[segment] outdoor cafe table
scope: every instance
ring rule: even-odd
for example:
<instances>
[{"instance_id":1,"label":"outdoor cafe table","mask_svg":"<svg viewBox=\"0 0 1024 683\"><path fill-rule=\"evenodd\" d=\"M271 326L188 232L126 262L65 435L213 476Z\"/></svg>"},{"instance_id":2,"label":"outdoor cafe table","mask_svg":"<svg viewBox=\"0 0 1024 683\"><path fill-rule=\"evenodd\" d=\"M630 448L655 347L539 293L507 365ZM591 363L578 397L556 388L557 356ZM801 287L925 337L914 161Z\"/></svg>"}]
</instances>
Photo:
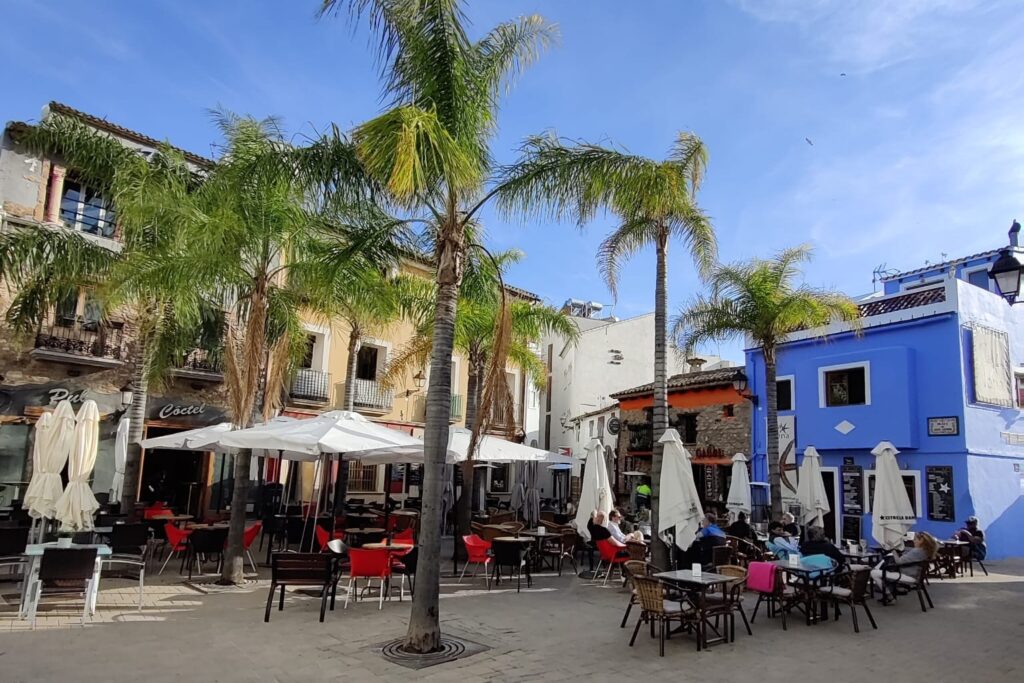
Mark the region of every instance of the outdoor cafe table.
<instances>
[{"instance_id":1,"label":"outdoor cafe table","mask_svg":"<svg viewBox=\"0 0 1024 683\"><path fill-rule=\"evenodd\" d=\"M380 550L382 549L394 552L403 552L415 548L414 544L398 542L379 542L377 543L368 543L363 545L361 549Z\"/></svg>"},{"instance_id":2,"label":"outdoor cafe table","mask_svg":"<svg viewBox=\"0 0 1024 683\"><path fill-rule=\"evenodd\" d=\"M544 541L548 539L560 539L560 534L548 532L546 529L543 534L538 530L520 530L518 534L532 539L534 544L533 562L535 570L540 571L542 568L541 564L542 558L541 552Z\"/></svg>"},{"instance_id":3,"label":"outdoor cafe table","mask_svg":"<svg viewBox=\"0 0 1024 683\"><path fill-rule=\"evenodd\" d=\"M820 586L821 579L832 577L834 570L824 569L820 566L806 564L801 557L799 564L793 566L789 560L777 560L772 563L798 580L798 587L802 594L801 598L805 608L806 624L810 625L820 617L825 619L824 608L825 604L822 600L822 612L819 616L814 614L814 604L817 599L817 590Z\"/></svg>"},{"instance_id":4,"label":"outdoor cafe table","mask_svg":"<svg viewBox=\"0 0 1024 683\"><path fill-rule=\"evenodd\" d=\"M517 543L525 545L530 545L538 543L538 533L526 534L526 532L518 532L522 535L516 536L503 536L492 539L492 543L496 542L503 543ZM530 562L528 557L526 565L528 580L530 580ZM500 582L500 570L497 574Z\"/></svg>"},{"instance_id":5,"label":"outdoor cafe table","mask_svg":"<svg viewBox=\"0 0 1024 683\"><path fill-rule=\"evenodd\" d=\"M736 581L736 577L709 572L702 572L696 576L691 570L684 569L654 573L653 577L682 589L696 594L699 598L694 602L704 628L697 634L700 641L702 631L705 635L708 628L720 635L712 641L706 639L698 645L703 647L725 641L725 632L720 633L717 628L711 624L706 615L707 601L704 599L709 589L713 589L718 586L722 587L723 598L726 596L729 584Z\"/></svg>"},{"instance_id":6,"label":"outdoor cafe table","mask_svg":"<svg viewBox=\"0 0 1024 683\"><path fill-rule=\"evenodd\" d=\"M28 564L22 584L22 589L19 616L23 616L27 614L28 587L34 583L39 571L40 559L47 549L62 547L55 542L27 545L24 554ZM102 558L109 557L112 553L110 546L103 544L71 544L66 548L75 549L86 549L95 548L97 553L90 593L87 597L90 614L95 614L101 568Z\"/></svg>"}]
</instances>

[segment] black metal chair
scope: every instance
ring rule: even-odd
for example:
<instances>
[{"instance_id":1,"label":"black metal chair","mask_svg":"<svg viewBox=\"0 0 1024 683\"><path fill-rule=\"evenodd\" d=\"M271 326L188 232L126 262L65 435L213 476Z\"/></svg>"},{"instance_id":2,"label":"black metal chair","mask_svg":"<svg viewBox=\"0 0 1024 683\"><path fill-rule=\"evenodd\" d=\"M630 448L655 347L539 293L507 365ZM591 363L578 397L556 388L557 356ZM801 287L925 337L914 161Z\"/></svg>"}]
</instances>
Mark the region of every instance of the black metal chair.
<instances>
[{"instance_id":1,"label":"black metal chair","mask_svg":"<svg viewBox=\"0 0 1024 683\"><path fill-rule=\"evenodd\" d=\"M908 592L915 591L918 596L922 612L926 612L929 607L935 608L927 588L927 574L931 560L884 566L880 569L883 588L883 605L889 602L887 596L891 594L894 599L900 590Z\"/></svg>"},{"instance_id":2,"label":"black metal chair","mask_svg":"<svg viewBox=\"0 0 1024 683\"><path fill-rule=\"evenodd\" d=\"M21 580L21 575L17 569L23 569L26 563L23 555L27 545L30 528L13 526L0 528L0 567L10 568L11 572L6 578L12 580Z\"/></svg>"},{"instance_id":3,"label":"black metal chair","mask_svg":"<svg viewBox=\"0 0 1024 683\"><path fill-rule=\"evenodd\" d=\"M411 596L415 595L415 576L417 568L418 554L418 548L414 548L403 555L395 556L392 563L392 573L397 574L402 577L402 581L400 589L400 601L404 596L404 582L407 577L409 580Z\"/></svg>"},{"instance_id":4,"label":"black metal chair","mask_svg":"<svg viewBox=\"0 0 1024 683\"><path fill-rule=\"evenodd\" d=\"M145 575L145 568L149 559L150 549L150 529L148 525L141 523L137 524L123 524L115 525L112 529L110 545L113 554L103 560L102 565L104 569L136 568L139 588L139 599L138 610L142 610Z\"/></svg>"},{"instance_id":5,"label":"black metal chair","mask_svg":"<svg viewBox=\"0 0 1024 683\"><path fill-rule=\"evenodd\" d=\"M839 604L849 605L855 632L859 633L857 610L858 605L863 608L873 628L877 630L877 625L870 610L867 600L870 593L870 567L852 572L836 575L832 584L818 589L818 594L822 597L831 601L833 605L835 616L835 621L839 619L840 613Z\"/></svg>"},{"instance_id":6,"label":"black metal chair","mask_svg":"<svg viewBox=\"0 0 1024 683\"><path fill-rule=\"evenodd\" d=\"M211 556L217 557L217 572L222 568L224 550L228 532L228 528L217 528L213 529L195 529L188 537L188 556L187 560L188 578L192 579L194 565L198 563L199 571L203 571L203 561L209 561Z\"/></svg>"},{"instance_id":7,"label":"black metal chair","mask_svg":"<svg viewBox=\"0 0 1024 683\"><path fill-rule=\"evenodd\" d=\"M334 610L338 577L336 570L336 559L333 553L274 553L271 564L272 570L271 585L267 600L264 621L269 622L275 591L280 587L279 610L283 610L285 590L286 586L306 586L319 587L321 591L320 623L324 621L328 597L330 597L330 607Z\"/></svg>"},{"instance_id":8,"label":"black metal chair","mask_svg":"<svg viewBox=\"0 0 1024 683\"><path fill-rule=\"evenodd\" d=\"M529 570L528 551L524 544L517 541L505 541L493 540L491 548L493 557L492 564L492 576L495 583L500 583L501 575L501 570L504 566L509 569L509 578L515 577L517 581L517 592L521 591L521 582L523 571L526 573L528 588L532 586L532 577Z\"/></svg>"},{"instance_id":9,"label":"black metal chair","mask_svg":"<svg viewBox=\"0 0 1024 683\"><path fill-rule=\"evenodd\" d=\"M97 548L48 548L41 557L38 574L32 585L28 587L27 594L29 598L28 612L32 628L35 628L39 603L44 595L67 595L82 594L84 603L81 622L83 626L90 612L90 595L93 589L93 584L97 552Z\"/></svg>"}]
</instances>

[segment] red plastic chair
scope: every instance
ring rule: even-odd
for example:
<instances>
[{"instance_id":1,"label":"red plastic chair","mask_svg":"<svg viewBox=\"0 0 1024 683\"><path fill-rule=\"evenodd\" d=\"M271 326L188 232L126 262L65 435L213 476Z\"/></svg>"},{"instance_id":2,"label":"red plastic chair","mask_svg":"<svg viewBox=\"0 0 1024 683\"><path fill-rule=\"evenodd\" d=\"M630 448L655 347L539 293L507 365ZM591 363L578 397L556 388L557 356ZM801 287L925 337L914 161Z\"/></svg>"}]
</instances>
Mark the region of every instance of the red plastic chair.
<instances>
[{"instance_id":1,"label":"red plastic chair","mask_svg":"<svg viewBox=\"0 0 1024 683\"><path fill-rule=\"evenodd\" d=\"M173 511L162 502L156 502L143 510L143 519L147 520L163 516Z\"/></svg>"},{"instance_id":2,"label":"red plastic chair","mask_svg":"<svg viewBox=\"0 0 1024 683\"><path fill-rule=\"evenodd\" d=\"M408 528L393 534L393 542L415 544L414 532L412 528Z\"/></svg>"},{"instance_id":3,"label":"red plastic chair","mask_svg":"<svg viewBox=\"0 0 1024 683\"><path fill-rule=\"evenodd\" d=\"M250 551L251 546L259 535L262 529L262 522L257 521L252 525L244 530L243 537L243 546L246 557L247 557L254 572L258 571L252 555Z\"/></svg>"},{"instance_id":4,"label":"red plastic chair","mask_svg":"<svg viewBox=\"0 0 1024 683\"><path fill-rule=\"evenodd\" d=\"M350 564L350 577L344 607L347 608L350 596L355 595L358 600L358 592L353 593L353 589L358 591L358 579L367 578L367 588L372 579L380 579L380 589L379 610L382 608L386 585L390 582L391 571L390 552L386 549L360 549L350 548L348 552Z\"/></svg>"},{"instance_id":5,"label":"red plastic chair","mask_svg":"<svg viewBox=\"0 0 1024 683\"><path fill-rule=\"evenodd\" d=\"M317 542L320 547L320 552L328 552L328 543L332 540L344 540L345 534L343 530L337 530L332 533L320 525L315 525L315 535Z\"/></svg>"},{"instance_id":6,"label":"red plastic chair","mask_svg":"<svg viewBox=\"0 0 1024 683\"><path fill-rule=\"evenodd\" d=\"M477 569L474 573L472 578L476 578L481 565L485 570L485 576L489 576L487 569L492 559L489 554L491 543L474 534L463 536L463 540L467 551L467 561L463 568L458 581L460 583L469 565L474 564L478 565Z\"/></svg>"},{"instance_id":7,"label":"red plastic chair","mask_svg":"<svg viewBox=\"0 0 1024 683\"><path fill-rule=\"evenodd\" d=\"M162 574L170 560L176 553L186 553L188 549L187 540L192 531L179 528L170 523L166 523L164 527L167 541L167 545L171 551L160 570L159 574Z\"/></svg>"},{"instance_id":8,"label":"red plastic chair","mask_svg":"<svg viewBox=\"0 0 1024 683\"><path fill-rule=\"evenodd\" d=\"M619 564L620 575L622 572L622 565L632 558L627 554L620 556L618 552L627 550L624 547L618 546L607 539L596 541L596 545L599 552L600 559L594 575L595 579L599 576L601 565L607 563L607 568L602 585L605 585L613 568Z\"/></svg>"}]
</instances>

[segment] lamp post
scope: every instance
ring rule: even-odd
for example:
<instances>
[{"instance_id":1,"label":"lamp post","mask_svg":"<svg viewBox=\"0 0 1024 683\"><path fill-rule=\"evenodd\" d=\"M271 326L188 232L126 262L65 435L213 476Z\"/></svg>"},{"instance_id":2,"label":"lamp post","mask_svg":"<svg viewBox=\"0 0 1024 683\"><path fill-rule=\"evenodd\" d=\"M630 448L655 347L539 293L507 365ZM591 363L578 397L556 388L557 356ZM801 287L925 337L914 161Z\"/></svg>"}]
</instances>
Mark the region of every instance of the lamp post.
<instances>
[{"instance_id":1,"label":"lamp post","mask_svg":"<svg viewBox=\"0 0 1024 683\"><path fill-rule=\"evenodd\" d=\"M1018 250L1018 238L1021 227L1019 222L1014 219L1009 233L1010 245L1000 251L999 256L989 270L989 277L994 281L997 293L1005 299L1011 306L1015 304L1020 293L1022 271L1024 267L1015 255Z\"/></svg>"},{"instance_id":2,"label":"lamp post","mask_svg":"<svg viewBox=\"0 0 1024 683\"><path fill-rule=\"evenodd\" d=\"M134 398L134 393L132 384L130 382L121 387L120 392L120 400L123 409L127 410L132 405Z\"/></svg>"},{"instance_id":3,"label":"lamp post","mask_svg":"<svg viewBox=\"0 0 1024 683\"><path fill-rule=\"evenodd\" d=\"M737 370L733 377L732 383L734 390L744 398L756 406L758 402L758 398L756 394L748 393L748 378L742 370Z\"/></svg>"}]
</instances>

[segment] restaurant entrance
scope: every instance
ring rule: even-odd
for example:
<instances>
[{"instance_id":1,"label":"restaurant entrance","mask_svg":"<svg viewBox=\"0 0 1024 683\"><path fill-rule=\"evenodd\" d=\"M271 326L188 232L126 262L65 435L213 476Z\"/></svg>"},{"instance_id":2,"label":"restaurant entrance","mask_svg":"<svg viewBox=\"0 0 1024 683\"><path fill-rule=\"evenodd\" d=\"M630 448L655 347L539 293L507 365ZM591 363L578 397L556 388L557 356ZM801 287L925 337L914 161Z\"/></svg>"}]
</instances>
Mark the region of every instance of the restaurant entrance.
<instances>
[{"instance_id":1,"label":"restaurant entrance","mask_svg":"<svg viewBox=\"0 0 1024 683\"><path fill-rule=\"evenodd\" d=\"M205 471L207 459L203 451L194 451L159 449L152 449L145 452L142 467L140 495L140 501L150 503L159 501L184 514L201 517L201 500L206 481ZM147 438L162 436L176 432L181 430L156 427L147 428Z\"/></svg>"}]
</instances>

